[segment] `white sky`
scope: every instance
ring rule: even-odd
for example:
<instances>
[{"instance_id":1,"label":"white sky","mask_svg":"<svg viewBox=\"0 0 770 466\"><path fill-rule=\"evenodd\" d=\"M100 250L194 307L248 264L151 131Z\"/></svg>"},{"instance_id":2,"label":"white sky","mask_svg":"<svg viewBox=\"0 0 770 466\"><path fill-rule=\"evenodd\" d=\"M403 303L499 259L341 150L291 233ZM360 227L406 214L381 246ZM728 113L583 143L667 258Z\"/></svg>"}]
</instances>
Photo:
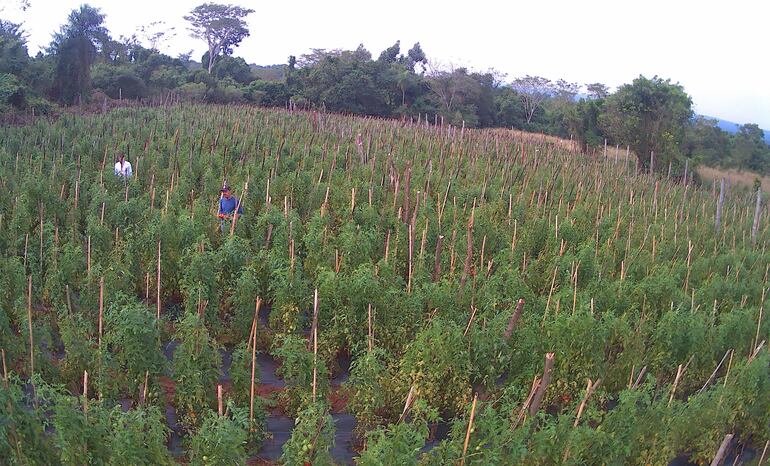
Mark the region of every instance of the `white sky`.
<instances>
[{"instance_id":1,"label":"white sky","mask_svg":"<svg viewBox=\"0 0 770 466\"><path fill-rule=\"evenodd\" d=\"M656 75L681 83L694 100L696 112L741 123L754 122L770 130L770 88L767 32L770 3L762 0L702 1L664 0L609 1L593 0L488 1L461 2L406 0L382 0L378 2L334 0L292 1L221 0L257 10L247 18L252 33L233 53L250 63L263 64L286 63L290 54L298 56L314 48L354 49L361 42L376 58L382 50L400 39L403 54L418 40L429 59L466 66L482 71L493 68L507 75L506 81L527 74L582 83L602 82L614 88L642 74L648 77ZM89 0L106 14L106 25L115 38L136 32L139 26L159 20L176 27L177 35L160 48L173 56L192 49L197 60L205 50L205 44L189 37L183 16L204 0ZM32 54L50 42L51 34L64 23L69 12L84 2L76 0L31 0L31 7L24 13L13 8L14 0L0 0L3 18L24 22Z\"/></svg>"}]
</instances>

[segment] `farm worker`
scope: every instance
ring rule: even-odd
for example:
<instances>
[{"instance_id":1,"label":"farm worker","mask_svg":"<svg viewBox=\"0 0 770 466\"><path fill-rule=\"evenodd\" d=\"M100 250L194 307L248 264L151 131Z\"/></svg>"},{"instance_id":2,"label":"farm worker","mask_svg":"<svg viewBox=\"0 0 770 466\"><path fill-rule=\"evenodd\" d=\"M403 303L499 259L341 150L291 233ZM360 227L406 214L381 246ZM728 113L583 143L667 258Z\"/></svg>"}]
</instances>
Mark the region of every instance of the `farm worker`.
<instances>
[{"instance_id":1,"label":"farm worker","mask_svg":"<svg viewBox=\"0 0 770 466\"><path fill-rule=\"evenodd\" d=\"M118 161L115 164L114 171L115 175L122 177L129 178L133 175L131 163L127 161L126 162L124 154L120 154Z\"/></svg>"},{"instance_id":2,"label":"farm worker","mask_svg":"<svg viewBox=\"0 0 770 466\"><path fill-rule=\"evenodd\" d=\"M223 232L224 230L226 221L232 220L233 218L243 214L243 209L236 197L232 196L230 189L228 185L224 185L220 191L222 195L219 202L218 218L220 219L220 227Z\"/></svg>"}]
</instances>

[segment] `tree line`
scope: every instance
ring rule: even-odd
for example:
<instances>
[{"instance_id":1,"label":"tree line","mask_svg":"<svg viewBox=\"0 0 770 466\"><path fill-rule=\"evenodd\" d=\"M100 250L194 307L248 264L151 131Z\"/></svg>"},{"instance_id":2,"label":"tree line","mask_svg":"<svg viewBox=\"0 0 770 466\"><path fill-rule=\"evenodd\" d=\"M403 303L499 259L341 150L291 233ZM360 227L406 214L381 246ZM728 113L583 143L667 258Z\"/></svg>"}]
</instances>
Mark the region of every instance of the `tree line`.
<instances>
[{"instance_id":1,"label":"tree line","mask_svg":"<svg viewBox=\"0 0 770 466\"><path fill-rule=\"evenodd\" d=\"M497 71L476 71L464 67L440 66L430 60L418 42L405 51L399 40L375 57L361 45L354 50L313 49L308 55L290 56L284 65L254 66L232 52L250 34L245 18L254 11L232 5L205 3L185 15L192 36L207 43L207 50L198 62L188 52L174 58L160 51L160 44L176 32L159 21L139 28L133 36L115 39L104 26L105 14L88 4L73 10L48 47L33 57L29 56L25 34L21 25L0 19L0 111L44 114L56 112L57 105L68 106L109 99L142 100L172 94L179 100L215 103L243 103L425 121L429 123L469 127L507 127L578 140L584 150L610 145L633 151L642 169L673 170L674 175L683 174L685 161L770 173L770 147L765 143L763 131L755 124L744 124L734 136L719 129L716 121L694 115L691 98L680 84L658 77L639 77L612 92L603 83L582 84L529 75L509 80Z\"/></svg>"}]
</instances>

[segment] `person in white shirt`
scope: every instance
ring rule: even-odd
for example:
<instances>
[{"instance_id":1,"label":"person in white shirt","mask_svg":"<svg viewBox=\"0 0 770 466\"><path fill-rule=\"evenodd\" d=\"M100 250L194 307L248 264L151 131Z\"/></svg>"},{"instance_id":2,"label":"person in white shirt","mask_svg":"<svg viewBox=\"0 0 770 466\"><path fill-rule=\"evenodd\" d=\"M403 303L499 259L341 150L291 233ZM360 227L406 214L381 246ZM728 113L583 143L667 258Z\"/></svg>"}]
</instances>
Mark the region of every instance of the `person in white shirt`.
<instances>
[{"instance_id":1,"label":"person in white shirt","mask_svg":"<svg viewBox=\"0 0 770 466\"><path fill-rule=\"evenodd\" d=\"M125 160L125 155L121 154L118 161L115 163L114 172L116 176L120 176L122 177L129 178L133 175L131 163Z\"/></svg>"}]
</instances>

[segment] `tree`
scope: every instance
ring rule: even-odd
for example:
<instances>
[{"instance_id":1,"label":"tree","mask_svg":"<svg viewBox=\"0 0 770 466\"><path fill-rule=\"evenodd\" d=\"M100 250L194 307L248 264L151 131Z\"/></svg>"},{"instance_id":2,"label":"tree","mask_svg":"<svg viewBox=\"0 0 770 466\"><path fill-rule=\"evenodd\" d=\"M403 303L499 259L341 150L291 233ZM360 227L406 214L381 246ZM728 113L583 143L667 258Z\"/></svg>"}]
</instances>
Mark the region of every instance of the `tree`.
<instances>
[{"instance_id":1,"label":"tree","mask_svg":"<svg viewBox=\"0 0 770 466\"><path fill-rule=\"evenodd\" d=\"M398 59L400 51L400 39L394 45L384 50L380 55L378 61L385 63L395 63Z\"/></svg>"},{"instance_id":2,"label":"tree","mask_svg":"<svg viewBox=\"0 0 770 466\"><path fill-rule=\"evenodd\" d=\"M569 103L573 103L575 98L580 91L581 85L577 83L572 83L567 81L563 79L559 79L556 83L554 91L554 96L558 99Z\"/></svg>"},{"instance_id":3,"label":"tree","mask_svg":"<svg viewBox=\"0 0 770 466\"><path fill-rule=\"evenodd\" d=\"M255 11L251 9L246 9L236 6L211 3L205 3L193 9L190 14L184 17L191 25L192 37L207 41L209 57L207 68L210 74L219 54L228 55L232 53L232 48L236 46L244 39L250 35L244 18Z\"/></svg>"},{"instance_id":4,"label":"tree","mask_svg":"<svg viewBox=\"0 0 770 466\"><path fill-rule=\"evenodd\" d=\"M594 99L601 99L606 98L609 94L609 88L605 85L601 83L593 83L585 85L586 87L589 98Z\"/></svg>"},{"instance_id":5,"label":"tree","mask_svg":"<svg viewBox=\"0 0 770 466\"><path fill-rule=\"evenodd\" d=\"M523 103L526 115L526 123L530 123L536 110L541 107L542 103L554 94L554 88L552 82L548 79L543 77L526 75L525 77L515 79L511 85L513 89L517 91L521 98Z\"/></svg>"},{"instance_id":6,"label":"tree","mask_svg":"<svg viewBox=\"0 0 770 466\"><path fill-rule=\"evenodd\" d=\"M26 40L21 29L21 25L7 21L0 20L0 73L6 73L13 74L20 77L29 63L29 59L26 44Z\"/></svg>"},{"instance_id":7,"label":"tree","mask_svg":"<svg viewBox=\"0 0 770 466\"><path fill-rule=\"evenodd\" d=\"M746 124L740 127L739 132L734 135L731 150L731 157L736 165L741 168L750 170L761 173L766 173L770 167L770 149L764 140L764 134L757 124Z\"/></svg>"},{"instance_id":8,"label":"tree","mask_svg":"<svg viewBox=\"0 0 770 466\"><path fill-rule=\"evenodd\" d=\"M54 37L50 49L57 58L57 62L55 74L54 94L63 104L73 104L78 97L88 97L91 89L91 82L90 69L96 58L103 44L109 41L108 31L103 25L105 17L99 9L85 4L78 9L72 11L68 17L68 21Z\"/></svg>"},{"instance_id":9,"label":"tree","mask_svg":"<svg viewBox=\"0 0 770 466\"><path fill-rule=\"evenodd\" d=\"M421 47L419 41L413 45L413 46L407 53L406 59L406 63L408 67L412 70L414 70L415 65L419 63L421 66L421 74L425 73L427 61L427 57Z\"/></svg>"},{"instance_id":10,"label":"tree","mask_svg":"<svg viewBox=\"0 0 770 466\"><path fill-rule=\"evenodd\" d=\"M629 145L636 153L642 167L647 168L650 163L651 153L655 152L656 165L661 168L681 154L681 146L684 136L684 131L692 117L692 101L681 85L671 83L669 79L665 80L656 76L651 79L640 76L631 83L623 85L612 95L606 99L603 107L604 111L600 118L600 126L615 142Z\"/></svg>"},{"instance_id":11,"label":"tree","mask_svg":"<svg viewBox=\"0 0 770 466\"><path fill-rule=\"evenodd\" d=\"M717 125L717 121L703 117L697 117L687 129L683 147L683 152L687 157L692 159L698 163L703 163L710 166L735 166L735 162L730 156L730 139L728 134L720 129Z\"/></svg>"},{"instance_id":12,"label":"tree","mask_svg":"<svg viewBox=\"0 0 770 466\"><path fill-rule=\"evenodd\" d=\"M141 26L139 30L142 37L147 43L150 50L159 51L159 46L165 41L172 38L176 35L175 27L166 27L165 21L155 21L145 25Z\"/></svg>"}]
</instances>

